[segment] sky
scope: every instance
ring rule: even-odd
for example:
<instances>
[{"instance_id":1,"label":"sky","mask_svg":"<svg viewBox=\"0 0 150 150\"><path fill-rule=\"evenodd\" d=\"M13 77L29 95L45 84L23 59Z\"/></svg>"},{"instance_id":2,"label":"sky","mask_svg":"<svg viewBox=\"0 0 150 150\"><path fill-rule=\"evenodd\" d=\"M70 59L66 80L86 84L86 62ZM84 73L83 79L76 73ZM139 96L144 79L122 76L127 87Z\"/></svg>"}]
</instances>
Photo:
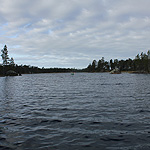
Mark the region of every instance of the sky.
<instances>
[{"instance_id":1,"label":"sky","mask_svg":"<svg viewBox=\"0 0 150 150\"><path fill-rule=\"evenodd\" d=\"M7 45L9 57L13 57L16 64L30 65L35 66L48 68L52 67L69 68L86 68L94 59L98 60L103 57L108 61L111 59L126 59L130 58L134 59L136 55L142 52L147 52L150 48L150 0L0 0L0 48L3 49L4 45ZM0 63L2 63L2 59L0 57Z\"/></svg>"}]
</instances>

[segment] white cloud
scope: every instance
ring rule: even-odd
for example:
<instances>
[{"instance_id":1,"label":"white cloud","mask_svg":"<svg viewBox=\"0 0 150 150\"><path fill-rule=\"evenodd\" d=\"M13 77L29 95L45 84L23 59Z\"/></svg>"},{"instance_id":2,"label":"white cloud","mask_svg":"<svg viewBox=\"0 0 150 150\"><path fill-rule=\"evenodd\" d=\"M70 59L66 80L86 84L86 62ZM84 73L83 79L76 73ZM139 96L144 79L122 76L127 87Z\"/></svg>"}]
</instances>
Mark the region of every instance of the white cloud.
<instances>
[{"instance_id":1,"label":"white cloud","mask_svg":"<svg viewBox=\"0 0 150 150\"><path fill-rule=\"evenodd\" d=\"M28 64L49 67L75 67L80 68L85 67L94 59L99 59L103 56L108 60L112 58L115 59L116 57L119 59L131 57L133 58L136 54L149 49L150 19L149 0L110 0L58 0L53 0L49 1L45 0L12 0L0 0L1 5L0 12L0 42L1 49L7 43L9 54L14 57L16 63L23 64Z\"/></svg>"}]
</instances>

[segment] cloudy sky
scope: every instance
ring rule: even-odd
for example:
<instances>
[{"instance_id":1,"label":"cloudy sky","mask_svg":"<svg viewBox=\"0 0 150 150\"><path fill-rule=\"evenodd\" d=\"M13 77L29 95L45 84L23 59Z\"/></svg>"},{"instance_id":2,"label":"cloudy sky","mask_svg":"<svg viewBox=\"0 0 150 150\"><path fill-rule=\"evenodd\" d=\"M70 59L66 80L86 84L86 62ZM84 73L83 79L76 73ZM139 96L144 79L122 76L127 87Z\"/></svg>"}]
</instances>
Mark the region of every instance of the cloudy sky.
<instances>
[{"instance_id":1,"label":"cloudy sky","mask_svg":"<svg viewBox=\"0 0 150 150\"><path fill-rule=\"evenodd\" d=\"M0 47L3 48L5 44L7 45L10 57L14 57L15 63L31 65L42 67L67 67L84 68L94 59L98 60L104 56L105 60L116 59L121 59L134 58L135 55L142 52L147 52L150 48L150 0L0 0ZM1 57L0 62L2 62Z\"/></svg>"}]
</instances>

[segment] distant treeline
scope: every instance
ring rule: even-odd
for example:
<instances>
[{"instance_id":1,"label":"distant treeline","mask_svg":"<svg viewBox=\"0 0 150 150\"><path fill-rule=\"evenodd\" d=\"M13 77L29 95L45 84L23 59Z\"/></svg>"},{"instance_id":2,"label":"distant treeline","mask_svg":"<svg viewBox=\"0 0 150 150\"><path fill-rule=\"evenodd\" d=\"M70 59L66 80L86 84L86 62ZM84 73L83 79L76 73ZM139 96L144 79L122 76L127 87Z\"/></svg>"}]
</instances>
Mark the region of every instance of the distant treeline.
<instances>
[{"instance_id":1,"label":"distant treeline","mask_svg":"<svg viewBox=\"0 0 150 150\"><path fill-rule=\"evenodd\" d=\"M0 65L0 75L3 76L3 75L5 76L7 72L7 71L12 70L19 74L27 74L42 73L64 73L71 72L75 72L79 71L79 70L71 68L41 68L33 66L23 65L7 65L3 66L5 65Z\"/></svg>"},{"instance_id":2,"label":"distant treeline","mask_svg":"<svg viewBox=\"0 0 150 150\"><path fill-rule=\"evenodd\" d=\"M15 64L13 57L9 58L7 47L7 46L6 44L2 50L1 49L1 54L3 62L0 66L0 76L13 75L11 74L16 75L26 74L41 73L61 73L72 72L76 72L80 70L69 68L43 68L45 67L41 68L37 67L28 65L19 65Z\"/></svg>"},{"instance_id":3,"label":"distant treeline","mask_svg":"<svg viewBox=\"0 0 150 150\"><path fill-rule=\"evenodd\" d=\"M136 59L129 59L131 58L124 60L120 60L116 59L112 60L112 58L110 61L106 61L105 62L104 57L101 57L103 58L97 61L95 60L94 59L92 63L88 65L88 67L83 70L86 72L107 72L112 70L116 68L120 69L120 71L133 71L141 73L150 73L150 49L147 53L147 54L142 52L142 53L137 55L135 58Z\"/></svg>"},{"instance_id":4,"label":"distant treeline","mask_svg":"<svg viewBox=\"0 0 150 150\"><path fill-rule=\"evenodd\" d=\"M150 73L150 50L146 53L148 54L141 52L143 53L139 54L133 59L120 60L116 59L108 61L105 61L103 56L99 61L93 60L94 61L90 64L89 64L87 68L83 69L65 68L41 68L33 66L27 65L19 65L15 64L14 60L12 57L10 58L9 59L8 52L6 44L2 50L1 49L2 54L1 54L3 62L0 66L0 76L4 76L8 74L7 73L11 71L11 73L14 72L17 74L24 74L43 73L58 73L77 72L108 72L112 70L117 68L118 69L121 71L132 71L142 73Z\"/></svg>"},{"instance_id":5,"label":"distant treeline","mask_svg":"<svg viewBox=\"0 0 150 150\"><path fill-rule=\"evenodd\" d=\"M89 64L87 68L83 69L65 68L41 68L33 66L27 65L7 64L9 65L0 65L0 76L5 76L7 72L7 71L12 70L19 74L26 74L45 73L59 73L78 72L108 72L116 68L117 68L121 71L134 71L138 73L150 73L150 51L148 51L147 54L142 52L143 53L139 54L133 59L120 60L116 59L108 61L105 61L103 56L99 61L93 60L94 61L90 64Z\"/></svg>"}]
</instances>

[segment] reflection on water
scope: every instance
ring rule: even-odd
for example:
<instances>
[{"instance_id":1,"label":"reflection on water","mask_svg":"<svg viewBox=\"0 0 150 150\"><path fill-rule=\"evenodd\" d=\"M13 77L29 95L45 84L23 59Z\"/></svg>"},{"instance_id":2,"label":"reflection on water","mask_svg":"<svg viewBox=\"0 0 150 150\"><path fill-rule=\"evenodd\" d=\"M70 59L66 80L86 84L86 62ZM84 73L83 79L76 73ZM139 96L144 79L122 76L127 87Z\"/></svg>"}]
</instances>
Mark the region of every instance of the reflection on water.
<instances>
[{"instance_id":1,"label":"reflection on water","mask_svg":"<svg viewBox=\"0 0 150 150\"><path fill-rule=\"evenodd\" d=\"M146 150L150 149L150 87L150 75L128 74L111 75L107 73L78 73L73 76L67 74L44 74L26 75L14 77L4 77L0 78L0 149L29 150L37 149L42 150L48 150L46 149L54 150L81 149L97 150L102 149L111 150L115 149L119 150L124 149Z\"/></svg>"}]
</instances>

